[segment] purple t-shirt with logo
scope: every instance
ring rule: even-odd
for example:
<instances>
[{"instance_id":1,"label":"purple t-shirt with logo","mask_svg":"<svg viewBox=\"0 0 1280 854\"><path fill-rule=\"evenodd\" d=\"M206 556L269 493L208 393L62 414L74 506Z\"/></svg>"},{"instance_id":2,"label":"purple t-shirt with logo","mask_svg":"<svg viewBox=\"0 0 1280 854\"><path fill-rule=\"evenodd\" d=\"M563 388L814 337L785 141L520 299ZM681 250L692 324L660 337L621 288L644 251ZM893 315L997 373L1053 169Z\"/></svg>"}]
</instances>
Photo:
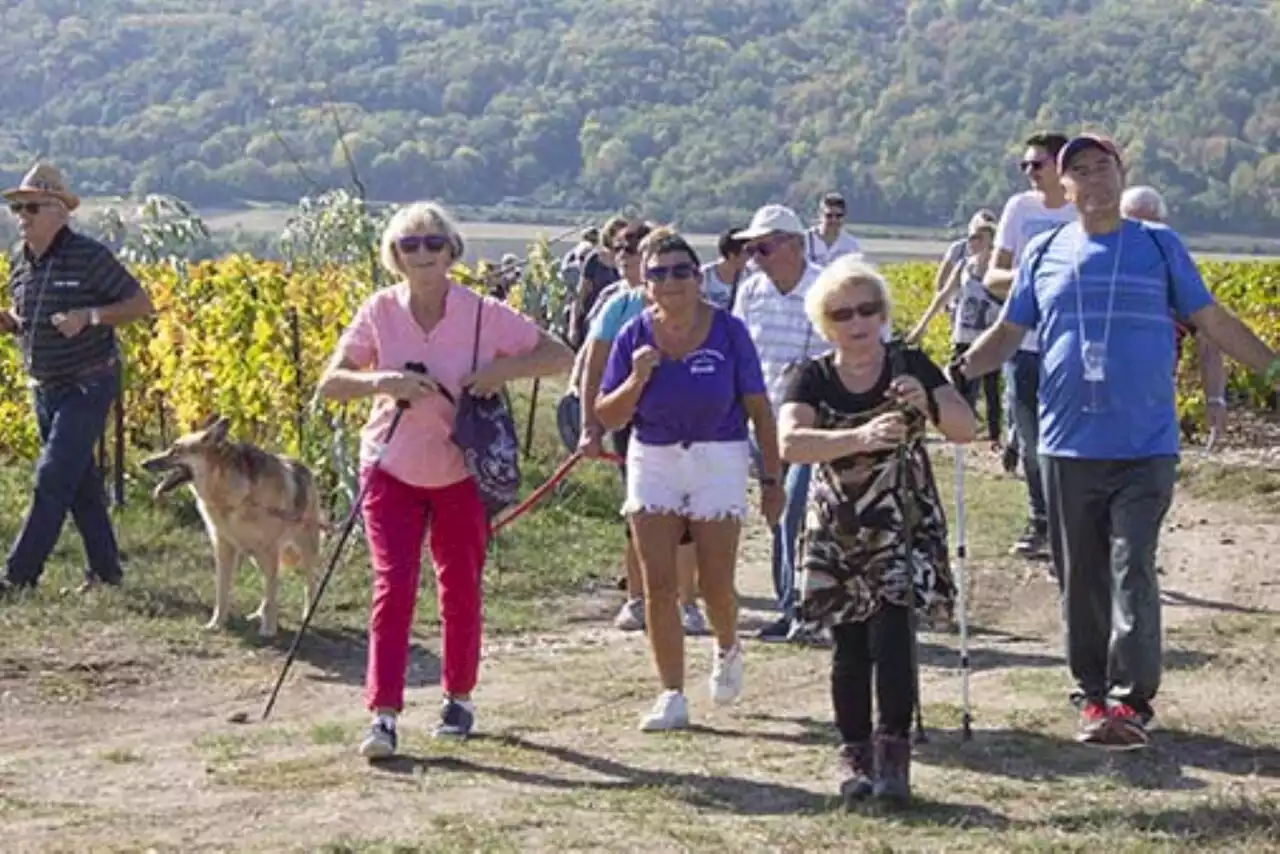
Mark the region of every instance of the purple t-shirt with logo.
<instances>
[{"instance_id":1,"label":"purple t-shirt with logo","mask_svg":"<svg viewBox=\"0 0 1280 854\"><path fill-rule=\"evenodd\" d=\"M740 441L748 438L747 416L741 400L746 395L767 393L758 354L743 322L722 309L716 309L704 343L679 360L662 357L642 393L632 420L632 438L646 445L668 445L682 443ZM651 310L646 310L625 324L613 342L601 385L601 394L611 393L621 386L631 374L633 353L644 346L654 346Z\"/></svg>"}]
</instances>

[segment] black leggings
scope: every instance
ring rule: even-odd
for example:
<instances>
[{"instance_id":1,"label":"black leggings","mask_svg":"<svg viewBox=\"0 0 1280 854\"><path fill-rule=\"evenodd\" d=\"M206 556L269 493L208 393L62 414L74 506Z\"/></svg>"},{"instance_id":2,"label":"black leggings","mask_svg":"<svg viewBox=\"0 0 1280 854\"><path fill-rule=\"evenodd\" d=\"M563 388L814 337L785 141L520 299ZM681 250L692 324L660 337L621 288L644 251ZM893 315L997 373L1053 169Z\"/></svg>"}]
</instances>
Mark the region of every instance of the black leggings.
<instances>
[{"instance_id":1,"label":"black leggings","mask_svg":"<svg viewBox=\"0 0 1280 854\"><path fill-rule=\"evenodd\" d=\"M972 408L976 408L979 391L983 393L985 400L985 409L988 437L990 441L998 441L1001 435L1002 407L1001 388L1001 372L997 370L985 375L980 379L969 379L957 374L954 378L957 390ZM968 350L970 344L956 343L953 349L953 357L958 357Z\"/></svg>"},{"instance_id":2,"label":"black leggings","mask_svg":"<svg viewBox=\"0 0 1280 854\"><path fill-rule=\"evenodd\" d=\"M831 683L836 726L844 743L866 742L872 736L872 668L875 668L875 693L881 733L902 738L909 735L914 705L914 675L912 665L912 637L909 613L906 608L883 604L868 621L836 625L832 630L834 643Z\"/></svg>"}]
</instances>

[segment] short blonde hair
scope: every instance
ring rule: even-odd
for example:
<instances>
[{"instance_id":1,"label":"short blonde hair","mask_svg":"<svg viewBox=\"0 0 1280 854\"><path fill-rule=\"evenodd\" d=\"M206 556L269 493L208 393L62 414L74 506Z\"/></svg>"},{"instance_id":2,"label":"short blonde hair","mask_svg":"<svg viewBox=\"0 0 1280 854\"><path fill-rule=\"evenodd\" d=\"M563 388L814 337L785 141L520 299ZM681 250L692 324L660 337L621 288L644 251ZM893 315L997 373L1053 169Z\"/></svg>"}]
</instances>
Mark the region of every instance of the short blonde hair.
<instances>
[{"instance_id":1,"label":"short blonde hair","mask_svg":"<svg viewBox=\"0 0 1280 854\"><path fill-rule=\"evenodd\" d=\"M399 239L412 234L429 233L439 233L449 238L453 249L452 256L455 261L462 257L465 244L452 216L443 205L435 202L417 202L401 209L395 213L385 227L380 240L379 258L382 265L390 274L404 278L405 273L396 244Z\"/></svg>"},{"instance_id":2,"label":"short blonde hair","mask_svg":"<svg viewBox=\"0 0 1280 854\"><path fill-rule=\"evenodd\" d=\"M883 326L889 326L892 310L892 303L887 282L874 267L857 255L846 255L838 258L823 269L805 297L805 311L813 326L825 340L832 341L834 337L830 322L825 313L831 298L845 290L860 286L870 286L875 289L884 307Z\"/></svg>"}]
</instances>

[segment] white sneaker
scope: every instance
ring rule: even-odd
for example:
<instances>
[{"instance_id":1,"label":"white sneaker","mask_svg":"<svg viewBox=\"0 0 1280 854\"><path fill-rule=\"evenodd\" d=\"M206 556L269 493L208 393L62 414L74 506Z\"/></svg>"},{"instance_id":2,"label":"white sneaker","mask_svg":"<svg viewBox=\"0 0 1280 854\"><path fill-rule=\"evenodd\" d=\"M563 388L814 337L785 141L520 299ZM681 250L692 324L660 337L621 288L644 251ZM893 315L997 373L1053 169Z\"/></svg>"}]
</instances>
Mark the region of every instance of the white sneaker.
<instances>
[{"instance_id":1,"label":"white sneaker","mask_svg":"<svg viewBox=\"0 0 1280 854\"><path fill-rule=\"evenodd\" d=\"M732 703L739 697L743 689L745 656L741 643L736 641L733 646L727 650L720 650L713 645L715 658L709 682L710 692L715 703L721 705Z\"/></svg>"},{"instance_id":2,"label":"white sneaker","mask_svg":"<svg viewBox=\"0 0 1280 854\"><path fill-rule=\"evenodd\" d=\"M614 622L615 628L621 631L642 631L645 627L645 612L643 599L636 598L629 600L623 604L616 616Z\"/></svg>"},{"instance_id":3,"label":"white sneaker","mask_svg":"<svg viewBox=\"0 0 1280 854\"><path fill-rule=\"evenodd\" d=\"M687 727L689 723L687 702L682 692L669 690L662 693L649 713L641 720L640 729L647 732L672 730Z\"/></svg>"},{"instance_id":4,"label":"white sneaker","mask_svg":"<svg viewBox=\"0 0 1280 854\"><path fill-rule=\"evenodd\" d=\"M686 635L695 636L700 636L708 634L708 629L705 617L696 603L691 602L681 607L681 621Z\"/></svg>"}]
</instances>

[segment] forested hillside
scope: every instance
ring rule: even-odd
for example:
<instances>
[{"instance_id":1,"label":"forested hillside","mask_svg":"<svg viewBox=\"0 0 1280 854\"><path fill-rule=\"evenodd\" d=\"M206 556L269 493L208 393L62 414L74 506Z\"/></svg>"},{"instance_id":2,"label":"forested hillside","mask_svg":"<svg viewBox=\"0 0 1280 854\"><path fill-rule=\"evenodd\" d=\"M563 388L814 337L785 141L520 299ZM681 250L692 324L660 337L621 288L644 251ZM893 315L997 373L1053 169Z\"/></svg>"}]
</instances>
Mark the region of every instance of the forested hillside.
<instances>
[{"instance_id":1,"label":"forested hillside","mask_svg":"<svg viewBox=\"0 0 1280 854\"><path fill-rule=\"evenodd\" d=\"M1265 234L1280 229L1280 2L1167 0L529 0L9 0L0 11L0 42L10 59L0 81L0 169L15 178L38 152L59 162L85 193L171 192L203 205L286 200L347 176L329 105L333 103L371 197L391 201L434 194L457 204L486 205L517 197L542 207L608 209L628 205L705 228L742 216L764 200L780 198L809 210L818 191L843 188L857 221L937 226L958 221L978 204L997 204L1022 182L1016 173L1017 142L1033 128L1102 127L1122 141L1137 178L1164 189L1183 228Z\"/></svg>"}]
</instances>

